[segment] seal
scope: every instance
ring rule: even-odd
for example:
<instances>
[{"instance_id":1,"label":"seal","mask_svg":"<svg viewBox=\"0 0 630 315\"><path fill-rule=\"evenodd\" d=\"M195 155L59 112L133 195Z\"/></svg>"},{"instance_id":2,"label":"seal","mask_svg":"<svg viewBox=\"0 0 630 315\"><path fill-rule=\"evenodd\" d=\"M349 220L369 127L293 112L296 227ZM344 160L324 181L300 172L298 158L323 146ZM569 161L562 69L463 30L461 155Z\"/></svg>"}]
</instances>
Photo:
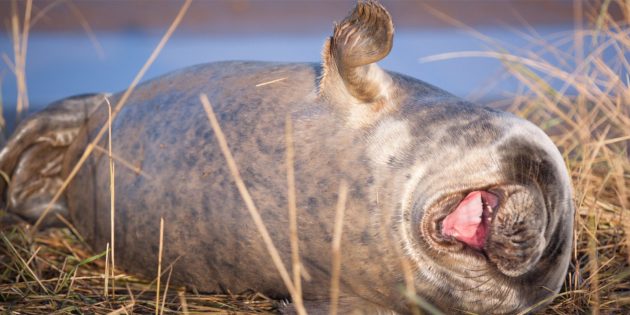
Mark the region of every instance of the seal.
<instances>
[{"instance_id":1,"label":"seal","mask_svg":"<svg viewBox=\"0 0 630 315\"><path fill-rule=\"evenodd\" d=\"M115 177L115 229L117 266L130 273L153 277L157 270L159 221L164 218L163 266L175 262L170 281L206 292L255 290L279 300L290 297L239 194L198 97L203 93L211 100L237 164L284 263L289 267L291 259L285 159L285 116L290 115L293 125L300 261L310 277L302 282L305 309L312 314L327 313L332 304L329 292L332 270L331 250L339 185L344 180L349 188L340 246L342 250L338 307L339 313L412 313L419 299L447 312L512 313L547 304L560 289L569 264L574 209L570 181L562 157L549 138L535 125L505 112L472 104L419 80L381 69L376 62L387 56L392 47L394 30L390 15L380 4L361 1L338 26L323 47L323 64L230 61L194 66L150 80L137 88L112 123L112 149L117 162ZM0 152L0 168L12 177L5 190L5 200L11 212L33 221L38 217L108 118L105 98L116 104L122 95L90 94L62 100L23 122ZM52 213L67 216L96 251L103 250L110 238L110 190L109 159L106 150L94 150L65 190ZM295 311L290 303L280 310L288 314ZM57 215L48 215L47 224L53 224ZM107 148L105 139L97 146Z\"/></svg>"}]
</instances>

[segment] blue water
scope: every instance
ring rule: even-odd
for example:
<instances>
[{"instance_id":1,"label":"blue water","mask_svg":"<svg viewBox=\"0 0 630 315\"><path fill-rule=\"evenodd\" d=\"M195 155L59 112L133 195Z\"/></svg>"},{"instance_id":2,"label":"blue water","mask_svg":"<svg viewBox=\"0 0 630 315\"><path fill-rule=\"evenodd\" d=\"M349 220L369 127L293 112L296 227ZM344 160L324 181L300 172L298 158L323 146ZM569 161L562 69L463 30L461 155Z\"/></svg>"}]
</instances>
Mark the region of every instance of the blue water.
<instances>
[{"instance_id":1,"label":"blue water","mask_svg":"<svg viewBox=\"0 0 630 315\"><path fill-rule=\"evenodd\" d=\"M97 33L96 37L102 48L101 55L84 33L34 33L30 35L27 59L27 84L31 107L38 108L58 99L72 95L90 92L115 92L126 89L160 40L160 35L130 33ZM503 72L500 61L489 59L460 59L427 63L419 62L420 58L440 53L470 50L487 50L486 44L469 33L457 29L407 30L397 30L393 51L381 64L384 68L413 76L443 88L461 97L470 97L493 82L499 83L482 97L488 99L500 97L507 91L514 91L517 84L515 80L500 77ZM146 75L145 80L176 69L194 64L225 60L304 61L319 61L321 47L328 34L309 34L302 36L282 34L262 34L255 36L205 36L175 33ZM497 40L506 48L515 49L527 47L529 40L511 30L493 28L480 31ZM5 113L16 105L16 86L14 77L4 62L0 67ZM566 33L571 27L554 26L536 30L543 36L549 37L559 33ZM0 52L12 57L12 47L9 39L0 35Z\"/></svg>"}]
</instances>

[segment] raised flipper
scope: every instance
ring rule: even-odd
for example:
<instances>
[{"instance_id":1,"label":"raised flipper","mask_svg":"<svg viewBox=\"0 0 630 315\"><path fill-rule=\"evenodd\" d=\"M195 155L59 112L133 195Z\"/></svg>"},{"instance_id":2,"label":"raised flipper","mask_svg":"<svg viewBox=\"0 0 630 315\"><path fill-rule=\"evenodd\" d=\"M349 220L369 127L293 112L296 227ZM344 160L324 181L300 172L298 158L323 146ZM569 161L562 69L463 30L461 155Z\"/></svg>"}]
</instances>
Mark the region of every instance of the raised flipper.
<instances>
[{"instance_id":1,"label":"raised flipper","mask_svg":"<svg viewBox=\"0 0 630 315\"><path fill-rule=\"evenodd\" d=\"M339 24L335 26L334 33L324 46L323 51L323 62L324 72L319 92L333 103L343 107L349 111L357 111L353 106L360 106L370 109L374 114L360 110L354 114L363 116L359 117L348 117L352 120L358 120L359 126L363 123L369 123L377 113L396 107L393 102L394 88L391 77L375 63L388 55L392 48L394 29L390 15L381 5L374 1L359 2L352 12Z\"/></svg>"},{"instance_id":2,"label":"raised flipper","mask_svg":"<svg viewBox=\"0 0 630 315\"><path fill-rule=\"evenodd\" d=\"M91 94L77 96L61 100L50 105L45 109L29 117L20 123L7 143L0 151L0 170L9 178L8 187L4 180L0 184L0 190L3 194L3 205L11 212L30 222L34 222L38 219L62 184L64 179L61 173L63 158L68 147L75 139L79 130L85 123L88 117L99 105L104 103L105 94ZM68 212L64 198L54 204L49 214L43 222L41 226L51 226L59 223L55 213L66 216Z\"/></svg>"}]
</instances>

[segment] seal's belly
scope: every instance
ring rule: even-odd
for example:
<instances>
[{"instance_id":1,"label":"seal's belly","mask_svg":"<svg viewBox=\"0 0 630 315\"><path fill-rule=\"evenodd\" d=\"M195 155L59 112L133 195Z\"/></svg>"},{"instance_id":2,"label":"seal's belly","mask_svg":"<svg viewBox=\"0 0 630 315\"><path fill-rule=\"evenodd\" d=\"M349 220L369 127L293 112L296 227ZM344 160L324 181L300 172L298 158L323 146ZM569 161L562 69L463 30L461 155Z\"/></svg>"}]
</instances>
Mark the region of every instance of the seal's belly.
<instances>
[{"instance_id":1,"label":"seal's belly","mask_svg":"<svg viewBox=\"0 0 630 315\"><path fill-rule=\"evenodd\" d=\"M286 113L293 113L297 120L295 129L297 153L296 166L301 244L304 263L313 280L304 289L328 287L331 242L338 183L344 172L367 181L370 175L360 158L338 160L339 153L326 148L331 142L352 141L346 136L340 135L325 107L316 103L314 94L315 68L308 66L267 66L256 74L256 64L237 77L224 75L197 86L186 85L185 93L178 89L183 83L197 80L167 77L140 86L113 124L113 151L115 156L116 226L115 250L117 264L130 272L156 276L160 219L164 218L164 243L163 268L174 262L173 280L206 291L222 291L228 289L233 292L256 289L271 295L286 296L286 291L235 185L198 97L199 93L208 93L246 184L258 207L276 245L289 267L290 263L284 128ZM67 197L73 220L82 234L100 251L110 242L110 190L109 161L105 154L99 151L93 154L69 187ZM360 262L388 260L379 250L362 249L376 232L370 232L369 208L356 203L351 226L346 226L344 232L354 250L348 258ZM94 135L107 115L104 110L94 116L67 156L68 169L74 164L86 146L87 134ZM273 89L274 93L257 90L254 83L290 73L290 84L277 83L260 89ZM358 277L362 281L383 281L382 274ZM211 70L198 72L204 78ZM356 187L355 194L367 193ZM237 63L225 67L244 67ZM317 288L311 294L323 294Z\"/></svg>"}]
</instances>

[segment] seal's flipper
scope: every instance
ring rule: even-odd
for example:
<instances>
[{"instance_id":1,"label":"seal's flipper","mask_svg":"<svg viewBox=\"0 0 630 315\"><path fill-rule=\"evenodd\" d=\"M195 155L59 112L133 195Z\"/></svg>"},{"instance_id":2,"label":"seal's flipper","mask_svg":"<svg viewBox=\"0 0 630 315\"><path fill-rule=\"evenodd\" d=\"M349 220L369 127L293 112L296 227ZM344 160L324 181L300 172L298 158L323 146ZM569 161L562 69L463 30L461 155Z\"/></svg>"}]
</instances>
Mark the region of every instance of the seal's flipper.
<instances>
[{"instance_id":1,"label":"seal's flipper","mask_svg":"<svg viewBox=\"0 0 630 315\"><path fill-rule=\"evenodd\" d=\"M7 143L0 151L0 169L9 180L8 185L3 180L0 184L0 190L3 194L3 202L10 212L16 214L30 222L35 222L46 208L54 195L61 186L64 180L61 173L63 158L67 148L75 139L79 130L85 123L88 117L104 101L106 94L91 94L67 98L49 105L46 109L33 115L20 123ZM43 222L43 226L49 226L58 223L55 213L66 216L67 212L65 200L56 201L47 218Z\"/></svg>"},{"instance_id":2,"label":"seal's flipper","mask_svg":"<svg viewBox=\"0 0 630 315\"><path fill-rule=\"evenodd\" d=\"M340 24L335 26L334 35L325 43L323 51L324 74L321 87L322 93L342 103L348 102L344 97L354 99L354 103L376 104L379 110L391 93L391 77L374 63L388 55L392 48L394 29L391 17L384 7L374 1L359 2L352 12Z\"/></svg>"}]
</instances>

